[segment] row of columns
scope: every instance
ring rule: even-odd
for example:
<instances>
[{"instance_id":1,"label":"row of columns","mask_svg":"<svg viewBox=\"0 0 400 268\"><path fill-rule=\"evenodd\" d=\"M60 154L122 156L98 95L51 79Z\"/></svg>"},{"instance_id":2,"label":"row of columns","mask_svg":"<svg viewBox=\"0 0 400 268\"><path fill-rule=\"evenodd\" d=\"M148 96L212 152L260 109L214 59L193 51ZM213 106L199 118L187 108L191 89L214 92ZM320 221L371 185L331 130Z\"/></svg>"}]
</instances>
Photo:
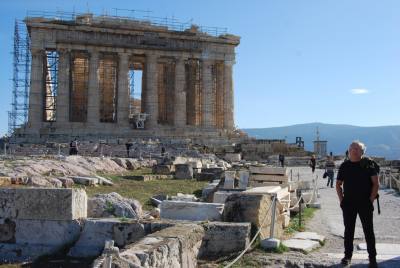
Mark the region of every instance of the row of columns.
<instances>
[{"instance_id":1,"label":"row of columns","mask_svg":"<svg viewBox=\"0 0 400 268\"><path fill-rule=\"evenodd\" d=\"M45 51L40 49L32 49L31 82L29 101L29 126L33 129L40 129L43 118L43 101L44 77L43 72L44 68ZM158 112L157 61L158 55L153 53L146 54L145 75L146 92L144 95L145 112L150 115L145 124L147 129L153 129L157 127ZM69 77L71 69L70 64L70 52L64 48L59 51L59 75L56 109L56 119L57 125L63 126L69 122L69 92L70 88L69 81ZM129 88L129 65L130 53L119 53L117 111L117 122L118 126L125 127L129 126L129 107L130 103ZM94 126L100 123L99 101L100 99L99 84L97 71L99 66L99 51L93 49L89 51L89 74L88 89L87 122L89 126ZM177 58L175 64L174 127L184 127L186 124L186 103L185 80L185 62L184 58ZM212 60L202 60L202 67L203 101L204 105L202 120L202 126L207 128L215 126L213 111L210 107L215 103L215 94L212 94ZM232 62L226 61L224 68L224 78L223 82L224 98L224 128L229 129L234 128L233 111Z\"/></svg>"}]
</instances>

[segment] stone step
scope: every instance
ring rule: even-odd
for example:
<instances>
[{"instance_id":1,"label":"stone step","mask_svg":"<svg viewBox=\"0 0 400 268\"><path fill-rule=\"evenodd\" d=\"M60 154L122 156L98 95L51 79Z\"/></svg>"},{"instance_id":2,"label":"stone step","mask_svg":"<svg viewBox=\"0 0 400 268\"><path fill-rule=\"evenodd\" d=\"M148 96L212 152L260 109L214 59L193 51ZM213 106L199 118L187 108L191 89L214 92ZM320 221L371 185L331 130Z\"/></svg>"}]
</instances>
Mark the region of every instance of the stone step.
<instances>
[{"instance_id":1,"label":"stone step","mask_svg":"<svg viewBox=\"0 0 400 268\"><path fill-rule=\"evenodd\" d=\"M288 239L290 240L286 240L282 241L282 244L287 247L291 250L300 251L306 253L310 252L315 249L319 248L321 246L319 242L318 241L299 239Z\"/></svg>"}]
</instances>

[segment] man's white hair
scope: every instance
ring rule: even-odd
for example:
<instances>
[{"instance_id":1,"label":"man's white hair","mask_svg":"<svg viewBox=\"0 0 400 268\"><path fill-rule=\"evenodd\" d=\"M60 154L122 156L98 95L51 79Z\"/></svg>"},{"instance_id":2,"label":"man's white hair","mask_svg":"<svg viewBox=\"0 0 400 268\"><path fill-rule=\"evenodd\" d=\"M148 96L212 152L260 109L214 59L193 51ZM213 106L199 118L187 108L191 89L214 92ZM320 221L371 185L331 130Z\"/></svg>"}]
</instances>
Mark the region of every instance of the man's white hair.
<instances>
[{"instance_id":1,"label":"man's white hair","mask_svg":"<svg viewBox=\"0 0 400 268\"><path fill-rule=\"evenodd\" d=\"M353 140L349 147L349 148L353 145L357 145L361 148L362 152L362 154L365 154L366 150L366 146L365 144L358 140Z\"/></svg>"}]
</instances>

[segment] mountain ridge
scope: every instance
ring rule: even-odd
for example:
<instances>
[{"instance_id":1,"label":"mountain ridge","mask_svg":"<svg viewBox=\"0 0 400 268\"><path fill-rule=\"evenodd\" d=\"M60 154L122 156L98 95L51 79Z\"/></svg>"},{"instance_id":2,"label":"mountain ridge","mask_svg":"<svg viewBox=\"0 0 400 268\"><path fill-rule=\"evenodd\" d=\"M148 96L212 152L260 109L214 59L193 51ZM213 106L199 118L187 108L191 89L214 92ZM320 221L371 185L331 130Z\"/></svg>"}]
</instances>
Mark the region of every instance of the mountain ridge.
<instances>
[{"instance_id":1,"label":"mountain ridge","mask_svg":"<svg viewBox=\"0 0 400 268\"><path fill-rule=\"evenodd\" d=\"M331 151L335 154L344 154L352 140L359 140L365 143L367 147L366 155L375 156L381 156L390 159L400 159L400 125L381 126L365 127L342 124L328 124L317 122L312 123L297 124L288 126L264 128L243 128L242 130L250 135L249 136L261 139L284 139L289 143L295 142L295 137L302 137L305 143L305 149L309 151L313 151L313 141L316 140L316 131L318 127L320 135L320 140L328 140L327 149L329 153Z\"/></svg>"}]
</instances>

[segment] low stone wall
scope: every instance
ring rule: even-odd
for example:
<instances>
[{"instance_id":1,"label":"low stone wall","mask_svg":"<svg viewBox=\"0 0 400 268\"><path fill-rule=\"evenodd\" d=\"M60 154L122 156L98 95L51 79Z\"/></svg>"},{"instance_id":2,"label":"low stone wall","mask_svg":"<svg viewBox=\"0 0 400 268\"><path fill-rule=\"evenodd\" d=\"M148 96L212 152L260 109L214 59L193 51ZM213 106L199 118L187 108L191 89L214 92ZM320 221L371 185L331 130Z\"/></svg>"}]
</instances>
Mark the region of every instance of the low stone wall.
<instances>
[{"instance_id":1,"label":"low stone wall","mask_svg":"<svg viewBox=\"0 0 400 268\"><path fill-rule=\"evenodd\" d=\"M119 254L119 259L128 264L140 267L197 267L197 257L202 241L204 234L204 230L201 226L194 224L183 224L167 228L147 236L134 245L130 246Z\"/></svg>"}]
</instances>

